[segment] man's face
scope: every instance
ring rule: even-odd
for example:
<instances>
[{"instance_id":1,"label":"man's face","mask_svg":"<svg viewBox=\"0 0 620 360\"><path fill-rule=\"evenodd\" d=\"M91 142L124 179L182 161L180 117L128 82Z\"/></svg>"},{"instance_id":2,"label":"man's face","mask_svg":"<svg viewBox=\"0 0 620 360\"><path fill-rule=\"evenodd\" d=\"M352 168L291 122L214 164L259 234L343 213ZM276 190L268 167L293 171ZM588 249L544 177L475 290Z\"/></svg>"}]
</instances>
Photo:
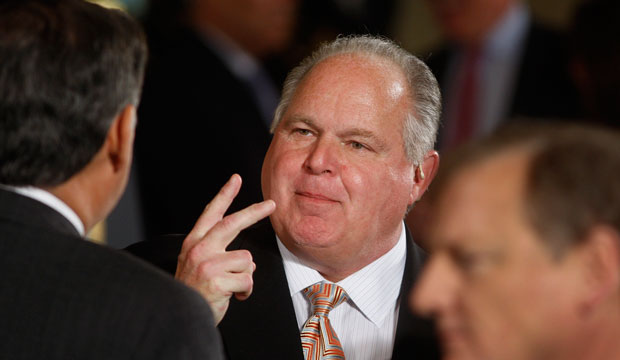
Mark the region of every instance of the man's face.
<instances>
[{"instance_id":1,"label":"man's face","mask_svg":"<svg viewBox=\"0 0 620 360\"><path fill-rule=\"evenodd\" d=\"M435 316L444 352L444 359L541 359L566 358L553 356L557 348L553 344L568 344L568 334L574 327L578 313L574 294L575 266L571 266L571 256L556 260L529 224L524 206L524 189L527 154L514 150L463 170L452 179L441 195L430 231L431 258L411 299L412 305L421 313Z\"/></svg>"},{"instance_id":2,"label":"man's face","mask_svg":"<svg viewBox=\"0 0 620 360\"><path fill-rule=\"evenodd\" d=\"M411 105L404 77L393 65L384 60L358 56L340 55L329 58L316 65L300 84L288 108L276 130L263 164L262 179L264 197L276 201L277 208L271 219L275 231L286 246L306 263L324 274L331 274L335 271L347 276L387 252L396 242L407 206L413 202L414 167L405 156L402 132L406 111Z\"/></svg>"}]
</instances>

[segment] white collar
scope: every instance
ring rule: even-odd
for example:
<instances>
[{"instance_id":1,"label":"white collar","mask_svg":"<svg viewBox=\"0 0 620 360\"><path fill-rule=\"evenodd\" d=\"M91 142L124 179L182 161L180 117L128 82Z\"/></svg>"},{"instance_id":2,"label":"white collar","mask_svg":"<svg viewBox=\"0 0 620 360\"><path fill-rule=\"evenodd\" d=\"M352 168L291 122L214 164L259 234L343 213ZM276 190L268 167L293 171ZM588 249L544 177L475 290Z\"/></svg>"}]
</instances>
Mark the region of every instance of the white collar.
<instances>
[{"instance_id":1,"label":"white collar","mask_svg":"<svg viewBox=\"0 0 620 360\"><path fill-rule=\"evenodd\" d=\"M345 290L355 305L370 321L379 326L394 313L394 307L389 304L396 304L400 291L406 259L406 237L404 223L401 227L401 234L395 246L382 256L358 271L337 283ZM317 271L303 264L298 257L288 250L276 235L277 243L282 257L291 296L311 285L322 281L329 282Z\"/></svg>"},{"instance_id":2,"label":"white collar","mask_svg":"<svg viewBox=\"0 0 620 360\"><path fill-rule=\"evenodd\" d=\"M1 188L11 191L40 202L55 210L67 219L75 228L82 238L85 234L84 226L78 215L67 204L51 193L42 189L30 186L19 186L19 187L0 184Z\"/></svg>"}]
</instances>

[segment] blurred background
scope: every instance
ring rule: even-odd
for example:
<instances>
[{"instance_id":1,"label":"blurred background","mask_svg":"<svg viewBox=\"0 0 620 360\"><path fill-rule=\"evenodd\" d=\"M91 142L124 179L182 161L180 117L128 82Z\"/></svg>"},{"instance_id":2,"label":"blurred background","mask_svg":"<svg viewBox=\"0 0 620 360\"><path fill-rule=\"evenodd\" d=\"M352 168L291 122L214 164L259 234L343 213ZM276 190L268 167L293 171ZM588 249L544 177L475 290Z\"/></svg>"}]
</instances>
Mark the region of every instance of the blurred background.
<instances>
[{"instance_id":1,"label":"blurred background","mask_svg":"<svg viewBox=\"0 0 620 360\"><path fill-rule=\"evenodd\" d=\"M319 3L318 8L324 7L328 10L341 5L343 15L347 15L347 7L354 18L356 9L365 9L372 21L380 21L386 24L384 30L386 35L399 42L402 46L416 54L422 54L434 48L442 42L442 36L438 27L430 12L427 0L390 0L382 1L350 0L333 0L329 1L317 0L305 0L309 3ZM556 29L567 30L577 5L585 0L525 0L534 18L538 21ZM103 0L94 2L104 5L122 8L139 19L145 19L151 0ZM329 14L302 14L298 15L306 21L325 21ZM387 3L386 7L387 13L371 13L369 4L374 2L379 3ZM360 31L365 28L364 24L360 23L359 27ZM358 14L364 11L357 10Z\"/></svg>"},{"instance_id":2,"label":"blurred background","mask_svg":"<svg viewBox=\"0 0 620 360\"><path fill-rule=\"evenodd\" d=\"M146 29L151 51L139 113L134 167L127 191L118 207L93 236L117 248L170 233L187 233L206 204L233 172L240 173L245 183L230 211L234 211L261 200L260 171L262 159L270 140L268 129L286 73L322 42L332 40L339 35L368 33L387 36L428 63L442 87L444 109L437 147L444 154L464 142L490 132L505 123L522 119L542 121L593 121L617 128L620 102L620 54L619 7L617 0L110 0L94 2L123 9L141 21ZM428 213L420 203L407 222L417 229Z\"/></svg>"}]
</instances>

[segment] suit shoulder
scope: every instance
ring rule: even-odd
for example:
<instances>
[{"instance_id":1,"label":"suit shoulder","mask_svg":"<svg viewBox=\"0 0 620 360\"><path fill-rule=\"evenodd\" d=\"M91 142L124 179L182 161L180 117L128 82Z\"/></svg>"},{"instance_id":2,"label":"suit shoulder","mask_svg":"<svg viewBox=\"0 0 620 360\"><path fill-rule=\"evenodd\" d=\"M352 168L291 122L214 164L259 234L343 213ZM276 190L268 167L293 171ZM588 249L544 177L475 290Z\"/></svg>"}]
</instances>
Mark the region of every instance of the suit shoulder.
<instances>
[{"instance_id":1,"label":"suit shoulder","mask_svg":"<svg viewBox=\"0 0 620 360\"><path fill-rule=\"evenodd\" d=\"M221 347L209 306L199 295L167 275L127 255L111 249L88 242L78 237L52 232L45 233L22 226L2 225L0 231L0 271L5 275L0 289L0 315L4 325L0 330L0 338L6 339L0 346L0 353L29 358L28 353L47 353L50 359L72 358L159 359L220 359ZM70 344L65 339L72 339Z\"/></svg>"}]
</instances>

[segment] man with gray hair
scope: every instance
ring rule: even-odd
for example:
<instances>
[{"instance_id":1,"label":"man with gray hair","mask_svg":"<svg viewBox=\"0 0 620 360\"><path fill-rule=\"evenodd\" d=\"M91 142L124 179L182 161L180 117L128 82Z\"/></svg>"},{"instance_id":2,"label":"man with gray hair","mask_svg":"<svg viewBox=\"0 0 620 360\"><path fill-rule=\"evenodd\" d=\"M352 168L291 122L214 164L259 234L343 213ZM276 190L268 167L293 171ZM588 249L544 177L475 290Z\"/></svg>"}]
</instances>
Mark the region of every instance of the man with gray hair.
<instances>
[{"instance_id":1,"label":"man with gray hair","mask_svg":"<svg viewBox=\"0 0 620 360\"><path fill-rule=\"evenodd\" d=\"M224 218L224 213L240 186L240 177L234 176L207 208L190 234L185 239L176 264L176 278L201 291L221 320L219 326L229 359L271 358L282 359L304 358L309 359L338 358L343 359L434 358L434 343L427 324L400 305L414 281L424 258L423 252L412 240L403 222L407 209L420 198L433 178L438 165L438 155L433 149L440 110L440 94L434 77L421 61L387 40L366 36L340 38L323 46L289 73L271 130L274 136L262 167L262 188L265 202ZM240 230L273 211L270 224L258 225L236 237Z\"/></svg>"}]
</instances>

